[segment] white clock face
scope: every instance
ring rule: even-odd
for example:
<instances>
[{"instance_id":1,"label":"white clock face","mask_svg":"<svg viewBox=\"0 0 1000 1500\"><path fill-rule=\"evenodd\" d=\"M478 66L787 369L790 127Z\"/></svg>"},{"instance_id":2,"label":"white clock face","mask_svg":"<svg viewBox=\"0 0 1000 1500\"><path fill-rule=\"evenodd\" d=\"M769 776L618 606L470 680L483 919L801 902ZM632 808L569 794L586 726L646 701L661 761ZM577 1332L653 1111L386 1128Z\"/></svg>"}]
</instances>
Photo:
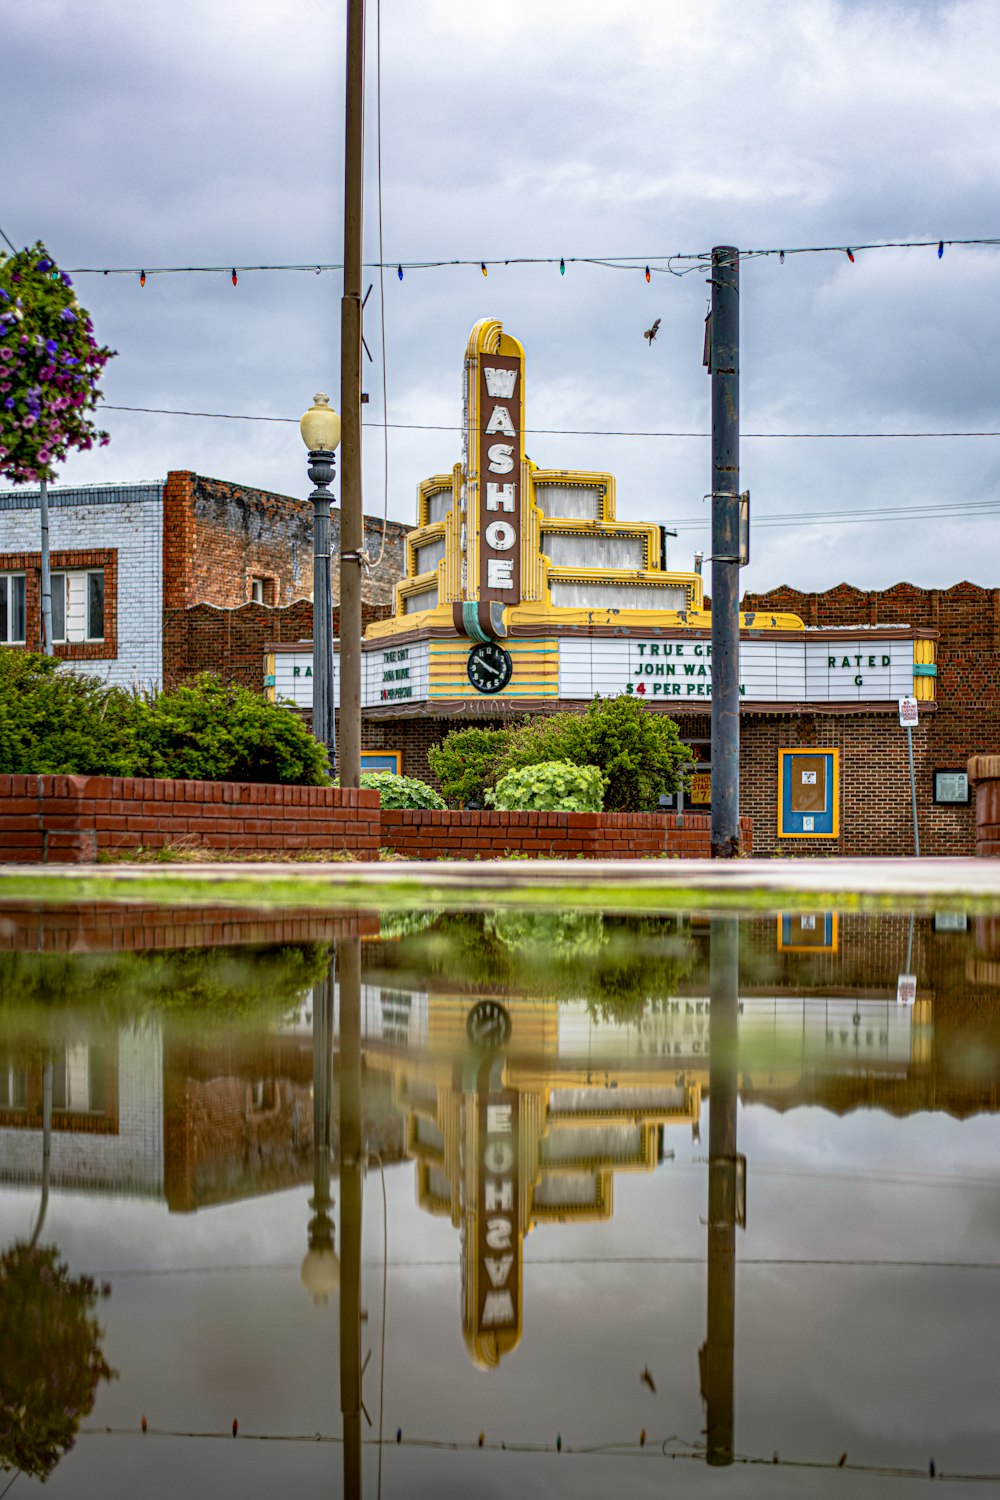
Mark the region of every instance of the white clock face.
<instances>
[{"instance_id":1,"label":"white clock face","mask_svg":"<svg viewBox=\"0 0 1000 1500\"><path fill-rule=\"evenodd\" d=\"M510 681L513 665L511 656L505 649L493 642L478 644L470 653L467 664L467 674L472 685L481 693L499 693Z\"/></svg>"}]
</instances>

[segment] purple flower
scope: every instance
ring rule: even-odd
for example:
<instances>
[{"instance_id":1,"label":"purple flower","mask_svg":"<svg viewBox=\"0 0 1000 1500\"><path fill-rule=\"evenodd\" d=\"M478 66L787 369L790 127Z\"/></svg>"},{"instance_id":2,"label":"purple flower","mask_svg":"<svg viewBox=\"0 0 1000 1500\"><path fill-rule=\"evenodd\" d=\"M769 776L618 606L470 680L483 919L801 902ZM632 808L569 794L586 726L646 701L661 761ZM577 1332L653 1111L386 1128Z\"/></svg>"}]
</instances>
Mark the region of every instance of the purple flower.
<instances>
[{"instance_id":1,"label":"purple flower","mask_svg":"<svg viewBox=\"0 0 1000 1500\"><path fill-rule=\"evenodd\" d=\"M0 287L0 300L7 302L10 300L9 295L4 288Z\"/></svg>"},{"instance_id":2,"label":"purple flower","mask_svg":"<svg viewBox=\"0 0 1000 1500\"><path fill-rule=\"evenodd\" d=\"M9 395L4 402L4 408L9 411L13 410L15 405L14 398Z\"/></svg>"},{"instance_id":3,"label":"purple flower","mask_svg":"<svg viewBox=\"0 0 1000 1500\"><path fill-rule=\"evenodd\" d=\"M73 323L77 321L76 314L69 308L63 308L60 314L60 320Z\"/></svg>"},{"instance_id":4,"label":"purple flower","mask_svg":"<svg viewBox=\"0 0 1000 1500\"><path fill-rule=\"evenodd\" d=\"M49 260L44 258L37 263L37 270L43 273L52 269L52 262Z\"/></svg>"},{"instance_id":5,"label":"purple flower","mask_svg":"<svg viewBox=\"0 0 1000 1500\"><path fill-rule=\"evenodd\" d=\"M73 285L72 281L70 277L67 273L63 272L61 275L61 279L64 285L68 287Z\"/></svg>"},{"instance_id":6,"label":"purple flower","mask_svg":"<svg viewBox=\"0 0 1000 1500\"><path fill-rule=\"evenodd\" d=\"M22 419L21 426L24 430L28 430L36 425L37 418L35 415L29 414Z\"/></svg>"},{"instance_id":7,"label":"purple flower","mask_svg":"<svg viewBox=\"0 0 1000 1500\"><path fill-rule=\"evenodd\" d=\"M45 348L50 356L55 356L59 347L58 343L54 340L49 339L45 343Z\"/></svg>"},{"instance_id":8,"label":"purple flower","mask_svg":"<svg viewBox=\"0 0 1000 1500\"><path fill-rule=\"evenodd\" d=\"M49 449L43 446L38 451L37 458L40 463L47 465L51 459L51 453Z\"/></svg>"},{"instance_id":9,"label":"purple flower","mask_svg":"<svg viewBox=\"0 0 1000 1500\"><path fill-rule=\"evenodd\" d=\"M14 351L7 347L0 347L0 359L7 361L11 360L14 356Z\"/></svg>"}]
</instances>

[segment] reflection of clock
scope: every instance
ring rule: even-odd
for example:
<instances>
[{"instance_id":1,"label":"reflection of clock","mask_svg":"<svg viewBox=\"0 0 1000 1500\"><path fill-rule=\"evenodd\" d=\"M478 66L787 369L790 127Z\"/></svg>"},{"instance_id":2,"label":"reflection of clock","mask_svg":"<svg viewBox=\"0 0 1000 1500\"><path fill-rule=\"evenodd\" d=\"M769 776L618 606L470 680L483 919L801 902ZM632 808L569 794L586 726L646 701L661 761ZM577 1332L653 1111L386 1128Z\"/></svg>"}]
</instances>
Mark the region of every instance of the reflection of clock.
<instances>
[{"instance_id":1,"label":"reflection of clock","mask_svg":"<svg viewBox=\"0 0 1000 1500\"><path fill-rule=\"evenodd\" d=\"M513 664L511 656L505 649L494 642L485 642L474 647L469 655L467 663L467 675L473 686L482 693L499 693L510 681Z\"/></svg>"},{"instance_id":2,"label":"reflection of clock","mask_svg":"<svg viewBox=\"0 0 1000 1500\"><path fill-rule=\"evenodd\" d=\"M477 1003L468 1014L466 1022L467 1036L473 1045L489 1049L494 1049L506 1043L511 1035L511 1021L509 1013L500 1002L492 1000L482 1000Z\"/></svg>"}]
</instances>

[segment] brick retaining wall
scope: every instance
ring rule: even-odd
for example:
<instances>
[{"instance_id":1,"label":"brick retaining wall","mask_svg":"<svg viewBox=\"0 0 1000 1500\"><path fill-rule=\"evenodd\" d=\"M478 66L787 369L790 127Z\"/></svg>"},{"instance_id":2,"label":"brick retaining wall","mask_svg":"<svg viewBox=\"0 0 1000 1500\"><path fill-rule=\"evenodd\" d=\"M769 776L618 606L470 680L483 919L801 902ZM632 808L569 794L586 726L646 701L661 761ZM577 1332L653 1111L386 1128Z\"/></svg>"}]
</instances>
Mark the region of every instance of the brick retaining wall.
<instances>
[{"instance_id":1,"label":"brick retaining wall","mask_svg":"<svg viewBox=\"0 0 1000 1500\"><path fill-rule=\"evenodd\" d=\"M703 814L685 814L679 828L677 814L467 811L411 810L404 811L382 810L382 845L406 856L432 860L443 856L491 859L521 853L533 856L577 857L618 859L655 857L662 855L690 858L710 857L710 816ZM741 844L751 852L751 820L741 818Z\"/></svg>"},{"instance_id":2,"label":"brick retaining wall","mask_svg":"<svg viewBox=\"0 0 1000 1500\"><path fill-rule=\"evenodd\" d=\"M88 862L96 859L98 851L156 847L187 842L193 847L236 852L260 852L320 850L349 851L358 859L376 859L380 842L378 795L376 791L260 784L82 776L0 775L0 859L9 862Z\"/></svg>"}]
</instances>

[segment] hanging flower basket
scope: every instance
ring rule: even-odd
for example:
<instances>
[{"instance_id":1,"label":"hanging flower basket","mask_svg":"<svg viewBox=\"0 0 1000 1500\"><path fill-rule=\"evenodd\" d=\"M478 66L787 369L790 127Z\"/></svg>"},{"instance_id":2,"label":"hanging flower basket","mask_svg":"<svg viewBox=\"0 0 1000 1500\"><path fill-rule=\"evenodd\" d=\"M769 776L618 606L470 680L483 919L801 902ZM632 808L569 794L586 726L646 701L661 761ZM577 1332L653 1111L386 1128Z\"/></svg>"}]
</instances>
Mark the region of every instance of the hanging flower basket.
<instances>
[{"instance_id":1,"label":"hanging flower basket","mask_svg":"<svg viewBox=\"0 0 1000 1500\"><path fill-rule=\"evenodd\" d=\"M84 450L109 442L109 435L96 427L92 415L103 392L97 386L105 366L115 352L98 344L88 312L77 302L70 277L59 270L41 242L14 255L0 254L0 474L15 484L54 479L57 467L71 449Z\"/></svg>"}]
</instances>

